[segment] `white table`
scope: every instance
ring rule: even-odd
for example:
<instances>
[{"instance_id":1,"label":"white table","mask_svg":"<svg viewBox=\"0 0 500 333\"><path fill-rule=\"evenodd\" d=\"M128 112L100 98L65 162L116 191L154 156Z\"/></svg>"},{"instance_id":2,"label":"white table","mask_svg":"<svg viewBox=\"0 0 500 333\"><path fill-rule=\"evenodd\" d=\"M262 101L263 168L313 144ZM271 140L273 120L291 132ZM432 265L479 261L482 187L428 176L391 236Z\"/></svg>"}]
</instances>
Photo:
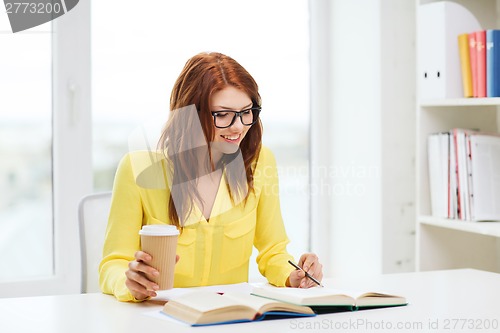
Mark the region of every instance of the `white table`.
<instances>
[{"instance_id":1,"label":"white table","mask_svg":"<svg viewBox=\"0 0 500 333\"><path fill-rule=\"evenodd\" d=\"M275 320L247 323L192 328L173 322L152 317L145 314L161 310L161 305L149 302L139 303L120 303L111 296L100 294L69 295L0 299L0 332L66 333L81 332L91 333L106 332L134 333L167 332L268 332L280 333L285 332L417 332L500 332L500 274L468 269L382 275L372 278L362 278L346 281L334 279L324 279L325 285L332 287L367 289L397 293L406 297L410 305L401 307L329 314L308 318Z\"/></svg>"}]
</instances>

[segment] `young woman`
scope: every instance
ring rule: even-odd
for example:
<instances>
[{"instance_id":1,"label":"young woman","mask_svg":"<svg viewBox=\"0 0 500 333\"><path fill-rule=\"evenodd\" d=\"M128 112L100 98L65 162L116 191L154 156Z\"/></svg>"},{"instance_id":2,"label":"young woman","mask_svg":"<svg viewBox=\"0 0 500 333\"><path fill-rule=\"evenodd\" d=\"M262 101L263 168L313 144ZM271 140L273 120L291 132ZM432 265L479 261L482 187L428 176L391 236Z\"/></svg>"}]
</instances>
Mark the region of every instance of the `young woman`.
<instances>
[{"instance_id":1,"label":"young woman","mask_svg":"<svg viewBox=\"0 0 500 333\"><path fill-rule=\"evenodd\" d=\"M102 261L100 267L100 285L103 292L115 295L120 301L138 301L156 296L158 286L150 279L160 273L149 265L152 256L140 250L139 230L145 224L169 224L177 226L181 232L178 240L174 287L186 287L244 282L248 280L249 259L254 245L258 249L257 264L260 272L274 285L306 288L317 285L287 262L294 259L285 249L288 242L280 210L277 170L274 157L270 150L261 145L262 127L259 116L261 101L256 82L242 66L230 57L219 53L201 53L189 59L174 86L170 101L171 115L163 131L157 152L131 152L122 159L117 170ZM305 253L298 261L298 265L318 280L323 279L322 267L315 254Z\"/></svg>"}]
</instances>

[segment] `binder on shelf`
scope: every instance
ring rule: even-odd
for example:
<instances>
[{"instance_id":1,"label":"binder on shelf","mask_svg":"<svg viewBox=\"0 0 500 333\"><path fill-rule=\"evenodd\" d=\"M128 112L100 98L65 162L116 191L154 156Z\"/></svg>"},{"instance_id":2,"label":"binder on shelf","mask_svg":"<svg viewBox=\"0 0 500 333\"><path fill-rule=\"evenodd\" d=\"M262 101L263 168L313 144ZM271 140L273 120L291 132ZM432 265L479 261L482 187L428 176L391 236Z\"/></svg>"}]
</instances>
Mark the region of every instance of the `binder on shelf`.
<instances>
[{"instance_id":1,"label":"binder on shelf","mask_svg":"<svg viewBox=\"0 0 500 333\"><path fill-rule=\"evenodd\" d=\"M463 93L463 97L474 97L472 77L471 66L471 62L469 42L469 33L463 33L458 36L458 42L460 61L462 81Z\"/></svg>"},{"instance_id":2,"label":"binder on shelf","mask_svg":"<svg viewBox=\"0 0 500 333\"><path fill-rule=\"evenodd\" d=\"M468 185L468 177L466 147L466 133L464 129L453 128L454 147L456 160L457 188L457 195L458 217L463 220L470 220L470 207Z\"/></svg>"},{"instance_id":3,"label":"binder on shelf","mask_svg":"<svg viewBox=\"0 0 500 333\"><path fill-rule=\"evenodd\" d=\"M500 97L500 30L490 29L486 31L486 67L487 75L486 73L487 81L487 97Z\"/></svg>"},{"instance_id":4,"label":"binder on shelf","mask_svg":"<svg viewBox=\"0 0 500 333\"><path fill-rule=\"evenodd\" d=\"M448 191L449 213L448 217L452 219L458 218L458 209L457 202L458 198L457 197L458 193L457 180L457 176L456 159L454 147L454 139L451 131L448 136L449 138L449 142L448 146L449 148L449 158L448 187L449 185Z\"/></svg>"},{"instance_id":5,"label":"binder on shelf","mask_svg":"<svg viewBox=\"0 0 500 333\"><path fill-rule=\"evenodd\" d=\"M465 148L466 152L465 161L467 171L466 175L467 179L468 199L468 220L473 220L474 214L474 202L473 198L474 196L472 184L473 180L472 173L471 150L470 141L471 136L476 132L470 131L465 131Z\"/></svg>"},{"instance_id":6,"label":"binder on shelf","mask_svg":"<svg viewBox=\"0 0 500 333\"><path fill-rule=\"evenodd\" d=\"M420 5L418 13L418 50L419 68L418 72L419 78L419 92L421 100L456 98L462 97L463 93L457 36L472 31L481 30L481 26L473 14L460 4L448 1L443 1Z\"/></svg>"},{"instance_id":7,"label":"binder on shelf","mask_svg":"<svg viewBox=\"0 0 500 333\"><path fill-rule=\"evenodd\" d=\"M450 212L450 203L448 190L449 188L449 142L449 133L446 132L442 133L435 133L428 136L428 158L431 204L431 210L432 216L444 218L449 217Z\"/></svg>"},{"instance_id":8,"label":"binder on shelf","mask_svg":"<svg viewBox=\"0 0 500 333\"><path fill-rule=\"evenodd\" d=\"M472 193L473 209L471 219L475 221L500 221L500 136L475 133L470 136Z\"/></svg>"},{"instance_id":9,"label":"binder on shelf","mask_svg":"<svg viewBox=\"0 0 500 333\"><path fill-rule=\"evenodd\" d=\"M486 30L475 31L476 41L476 55L477 77L477 97L487 97L486 90L486 80L487 82L486 75L487 74L486 67Z\"/></svg>"}]
</instances>

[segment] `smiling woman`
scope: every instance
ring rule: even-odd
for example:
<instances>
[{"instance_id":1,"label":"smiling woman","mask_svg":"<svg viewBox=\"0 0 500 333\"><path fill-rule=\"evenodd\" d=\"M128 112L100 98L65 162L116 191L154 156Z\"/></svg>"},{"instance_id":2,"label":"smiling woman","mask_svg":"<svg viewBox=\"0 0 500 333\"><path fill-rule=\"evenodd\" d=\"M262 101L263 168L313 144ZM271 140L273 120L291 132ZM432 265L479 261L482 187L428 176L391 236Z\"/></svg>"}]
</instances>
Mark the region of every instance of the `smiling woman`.
<instances>
[{"instance_id":1,"label":"smiling woman","mask_svg":"<svg viewBox=\"0 0 500 333\"><path fill-rule=\"evenodd\" d=\"M258 114L252 108L252 117L263 118L263 143L274 151L277 160L280 183L279 189L283 216L289 237L293 239L288 251L296 256L308 249L309 229L309 196L308 192L309 146L309 15L308 0L264 0L242 1L222 0L148 1L148 6L154 9L146 16L138 15L137 2L130 0L109 0L92 2L92 82L94 189L98 191L111 189L116 168L121 157L133 148L127 144L134 129L151 137L150 142L154 145L161 130L157 124L163 124L168 116L169 108L167 96L187 59L194 54L204 51L218 51L237 59L253 76L259 84L259 90L263 98L262 111ZM249 101L243 105L220 105L230 110L213 105L210 111L240 111L254 105ZM250 268L250 279L261 279L255 263ZM243 115L234 121L246 123L247 116ZM109 17L119 7L121 15ZM233 133L220 131L230 140ZM255 262L256 252L251 261Z\"/></svg>"},{"instance_id":2,"label":"smiling woman","mask_svg":"<svg viewBox=\"0 0 500 333\"><path fill-rule=\"evenodd\" d=\"M242 109L262 103L256 81L240 64L230 57L220 53L198 53L188 60L176 81L170 97L170 115L159 142L159 150L146 152L136 151L126 154L120 162L114 182L112 201L100 270L100 285L103 292L115 295L120 301L137 301L156 296L160 286L153 282L154 278L168 273L153 268L154 255L141 249L139 239L140 229L154 219L164 225L173 225L180 230L179 243L184 243L184 229L194 230L195 240L185 247L178 247L176 253L178 262L174 272L174 287L190 287L247 282L251 252L241 250L255 247L258 251L257 262L260 272L272 285L305 288L315 286L306 276L305 271L319 281L322 277L322 267L316 254L303 253L298 262L302 270L296 270L287 264L295 259L287 251L288 239L281 213L279 193L267 190L278 184L276 164L273 153L262 144L262 124L260 119L246 125L238 119L229 126L222 129L216 126L211 109ZM137 170L139 165L158 172L149 172L151 180L147 184L162 184L161 188L146 187L138 181ZM196 273L189 277L181 274L189 268ZM186 254L195 252L194 259ZM236 259L233 253L241 253Z\"/></svg>"},{"instance_id":3,"label":"smiling woman","mask_svg":"<svg viewBox=\"0 0 500 333\"><path fill-rule=\"evenodd\" d=\"M289 236L295 240L288 250L295 255L307 249L309 212L308 179L309 75L308 0L239 1L225 0L147 1L148 13L138 10L138 2L130 0L108 0L103 1L81 2L67 14L53 21L52 25L45 25L12 35L7 15L0 15L1 46L0 83L3 93L0 99L0 141L2 161L0 168L0 187L7 189L0 196L0 249L9 255L5 263L10 269L0 271L0 282L15 280L16 285L1 283L0 296L38 295L79 290L78 253L76 211L79 199L92 191L92 182L89 165L93 162L93 191L110 190L119 159L131 149L129 139L136 133L153 136L156 143L160 130L142 131L143 124L163 124L168 116L169 107L167 95L187 58L198 52L216 50L237 58L253 75L260 84L260 91L266 102L260 115L266 124L263 142L274 151L279 167L281 205ZM18 279L30 278L44 280L28 287ZM61 276L61 280L52 279L49 287L44 284L47 276ZM260 276L255 265L251 265L250 278ZM232 108L226 111L243 111L240 105L221 105ZM246 230L236 228L228 233L231 237ZM234 121L246 123L244 114ZM23 258L29 258L30 265L22 265Z\"/></svg>"}]
</instances>

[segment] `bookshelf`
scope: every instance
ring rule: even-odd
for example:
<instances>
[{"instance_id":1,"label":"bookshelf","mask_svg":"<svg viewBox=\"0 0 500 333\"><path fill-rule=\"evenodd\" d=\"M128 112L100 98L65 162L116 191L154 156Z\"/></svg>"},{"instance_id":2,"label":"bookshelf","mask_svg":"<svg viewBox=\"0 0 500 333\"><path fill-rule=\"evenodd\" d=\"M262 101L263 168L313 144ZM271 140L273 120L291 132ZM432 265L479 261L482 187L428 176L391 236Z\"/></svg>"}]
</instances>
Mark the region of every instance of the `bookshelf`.
<instances>
[{"instance_id":1,"label":"bookshelf","mask_svg":"<svg viewBox=\"0 0 500 333\"><path fill-rule=\"evenodd\" d=\"M416 168L417 172L416 221L416 262L418 271L460 268L473 268L491 271L500 272L500 222L481 222L465 221L432 217L431 211L427 151L427 138L429 134L449 130L454 127L476 129L486 132L500 132L500 98L465 98L425 99L417 93L416 128L417 141ZM500 29L500 0L456 0L455 2L467 8L479 21L483 29ZM416 6L440 1L417 0ZM417 18L417 34L419 30Z\"/></svg>"}]
</instances>

